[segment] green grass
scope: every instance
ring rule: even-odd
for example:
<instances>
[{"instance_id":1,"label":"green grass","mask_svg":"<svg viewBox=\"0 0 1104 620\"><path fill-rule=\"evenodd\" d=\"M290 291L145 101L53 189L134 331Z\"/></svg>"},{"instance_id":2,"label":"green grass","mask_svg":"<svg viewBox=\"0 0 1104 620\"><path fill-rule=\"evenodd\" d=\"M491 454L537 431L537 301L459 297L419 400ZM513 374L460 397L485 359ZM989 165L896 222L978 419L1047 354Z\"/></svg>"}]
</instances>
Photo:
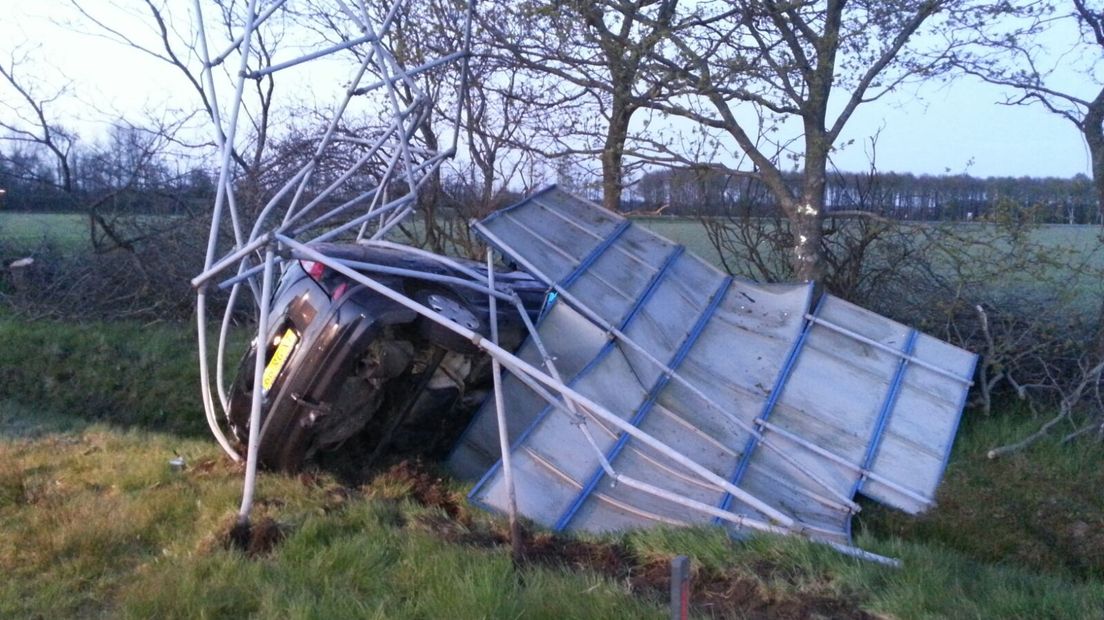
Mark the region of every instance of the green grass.
<instances>
[{"instance_id":1,"label":"green grass","mask_svg":"<svg viewBox=\"0 0 1104 620\"><path fill-rule=\"evenodd\" d=\"M662 530L630 535L631 544L638 553L666 556L680 552L694 558L699 579L708 583L709 578L719 574L736 575L753 584L768 598L779 600L837 599L857 602L862 610L895 618L1096 618L1104 607L1104 584L1098 581L1078 581L1037 572L1027 567L998 566L979 562L967 556L933 545L895 539L858 538L857 543L865 548L902 560L902 568L893 568L842 556L826 547L794 539L757 537L744 542L733 542L717 530Z\"/></svg>"},{"instance_id":2,"label":"green grass","mask_svg":"<svg viewBox=\"0 0 1104 620\"><path fill-rule=\"evenodd\" d=\"M240 493L240 469L219 455L211 442L142 431L120 431L53 414L39 427L26 421L44 414L6 401L0 405L0 510L0 617L64 617L104 615L141 618L254 617L384 618L571 617L631 618L660 617L656 602L636 599L615 582L594 573L566 573L550 568L532 567L520 582L504 548L480 549L449 543L419 524L419 518L433 510L395 499L365 495L349 499L346 491L324 476L307 485L292 477L261 475L255 518L273 517L289 534L269 555L253 558L221 545ZM184 472L174 472L167 463L178 454L189 464Z\"/></svg>"},{"instance_id":3,"label":"green grass","mask_svg":"<svg viewBox=\"0 0 1104 620\"><path fill-rule=\"evenodd\" d=\"M31 254L47 249L51 251L64 253L85 251L91 248L89 216L83 213L39 213L0 211L0 258L17 257L24 254ZM130 227L136 225L146 228L160 228L163 222L171 220L174 216L147 215L127 215L117 216L108 214L107 219L119 226L125 238L130 232Z\"/></svg>"},{"instance_id":4,"label":"green grass","mask_svg":"<svg viewBox=\"0 0 1104 620\"><path fill-rule=\"evenodd\" d=\"M709 260L717 262L716 250L707 237L703 223L699 219L693 218L659 217L639 217L632 220L661 235L687 247L687 249ZM1072 251L1088 253L1097 250L1101 242L1101 230L1099 226L1084 225L1042 224L1031 227L1030 241L1044 246L1065 247ZM993 236L998 226L994 224L981 222L957 222L952 224L960 233L975 236L980 239ZM911 223L912 226L931 227L940 223Z\"/></svg>"},{"instance_id":5,"label":"green grass","mask_svg":"<svg viewBox=\"0 0 1104 620\"><path fill-rule=\"evenodd\" d=\"M1098 490L1104 487L1104 445L1092 439L1061 445L1062 430L1024 451L990 461L985 454L991 448L1015 442L1036 430L1042 421L1007 412L991 418L967 414L937 499L939 507L915 519L873 504L865 507L856 524L879 537L895 537L957 551L978 561L1009 566L1023 566L1074 579L1104 580L1104 496Z\"/></svg>"},{"instance_id":6,"label":"green grass","mask_svg":"<svg viewBox=\"0 0 1104 620\"><path fill-rule=\"evenodd\" d=\"M27 321L0 317L0 397L38 404L47 410L61 411L85 419L193 435L202 433L205 427L200 399L195 336L190 325L142 325L134 323Z\"/></svg>"},{"instance_id":7,"label":"green grass","mask_svg":"<svg viewBox=\"0 0 1104 620\"><path fill-rule=\"evenodd\" d=\"M78 213L29 213L0 211L0 259L33 252L45 246L67 251L86 249L89 245L88 221L85 215ZM719 266L721 261L716 249L710 242L700 218L639 217L632 220L686 247L691 251ZM1100 228L1095 226L1073 226L1058 224L1044 224L1031 227L1030 240L1041 248L1055 248L1073 254L1092 252L1100 247ZM957 232L982 239L994 234L997 225L983 222L961 222L953 224ZM1104 269L1104 253L1099 253L1092 265ZM413 230L420 230L419 222L412 220L408 225ZM932 226L932 223L914 223L915 226ZM160 220L160 216L138 216Z\"/></svg>"},{"instance_id":8,"label":"green grass","mask_svg":"<svg viewBox=\"0 0 1104 620\"><path fill-rule=\"evenodd\" d=\"M118 430L4 401L0 403L0 566L0 617L57 617L94 616L188 618L254 617L385 618L641 618L665 616L661 597L631 589L629 581L591 571L533 563L515 571L506 546L453 543L432 524L447 521L441 511L406 499L402 484L382 482L350 492L323 475L308 480L267 474L260 476L257 516L276 519L287 537L268 553L254 558L221 545L240 493L240 469L220 456L212 442L159 433ZM857 609L896 618L1081 618L1097 616L1104 607L1104 584L1093 578L1078 579L1022 563L992 564L932 541L862 536L857 542L871 550L900 558L904 568L894 569L845 557L819 545L767 536L733 542L719 528L658 530L590 540L623 546L638 565L663 568L674 553L693 557L696 610L704 614L706 601L724 601L733 609L761 617L836 617ZM502 531L499 519L474 511L462 531ZM172 471L167 462L179 454L189 464L183 472ZM449 487L455 499L463 489Z\"/></svg>"},{"instance_id":9,"label":"green grass","mask_svg":"<svg viewBox=\"0 0 1104 620\"><path fill-rule=\"evenodd\" d=\"M463 489L447 482L446 493L461 509L458 520L410 499L410 485L392 479L350 491L325 475L302 478L262 474L256 515L281 523L287 537L269 553L254 558L222 545L239 499L241 469L221 456L212 440L190 436L202 428L190 328L176 325L28 323L0 317L0 335L9 345L0 356L0 570L0 617L370 617L393 618L484 617L611 618L663 617L662 591L668 557L682 552L694 558L696 612L703 613L722 603L729 614L763 617L839 617L862 611L898 618L1098 618L1104 607L1103 447L1090 441L1067 446L1045 441L1024 453L991 462L983 456L988 448L1024 435L1036 422L1018 414L985 418L968 412L936 508L919 519L869 505L860 516L858 545L904 561L899 571L852 559L810 542L766 537L732 542L719 529L663 530L584 539L582 545L612 545L628 554L628 571L610 573L585 562L564 567L539 561L515 570L505 546L493 542L505 527L497 517L464 506ZM189 467L174 473L167 461L180 454Z\"/></svg>"},{"instance_id":10,"label":"green grass","mask_svg":"<svg viewBox=\"0 0 1104 620\"><path fill-rule=\"evenodd\" d=\"M88 217L79 213L29 213L0 211L0 257L33 251L44 246L58 247L67 249L88 247L89 243Z\"/></svg>"}]
</instances>

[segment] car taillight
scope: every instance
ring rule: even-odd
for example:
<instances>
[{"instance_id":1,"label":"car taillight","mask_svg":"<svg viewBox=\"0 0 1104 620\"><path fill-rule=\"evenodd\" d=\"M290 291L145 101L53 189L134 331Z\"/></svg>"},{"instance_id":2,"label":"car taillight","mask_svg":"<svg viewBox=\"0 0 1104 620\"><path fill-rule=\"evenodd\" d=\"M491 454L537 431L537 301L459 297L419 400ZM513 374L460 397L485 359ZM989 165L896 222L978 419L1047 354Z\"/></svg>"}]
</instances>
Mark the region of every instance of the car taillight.
<instances>
[{"instance_id":1,"label":"car taillight","mask_svg":"<svg viewBox=\"0 0 1104 620\"><path fill-rule=\"evenodd\" d=\"M300 265L313 280L319 283L325 271L325 265L319 262L305 260L301 260Z\"/></svg>"},{"instance_id":2,"label":"car taillight","mask_svg":"<svg viewBox=\"0 0 1104 620\"><path fill-rule=\"evenodd\" d=\"M348 282L342 282L334 291L332 295L332 300L337 301L346 291L348 287Z\"/></svg>"}]
</instances>

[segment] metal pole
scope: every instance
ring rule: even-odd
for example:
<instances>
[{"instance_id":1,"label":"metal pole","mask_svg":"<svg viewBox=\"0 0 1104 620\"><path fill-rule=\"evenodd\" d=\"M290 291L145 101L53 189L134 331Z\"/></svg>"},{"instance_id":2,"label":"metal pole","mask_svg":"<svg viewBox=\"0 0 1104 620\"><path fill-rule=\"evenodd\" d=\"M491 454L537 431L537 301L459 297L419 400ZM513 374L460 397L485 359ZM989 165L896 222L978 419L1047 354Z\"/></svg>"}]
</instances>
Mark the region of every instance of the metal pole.
<instances>
[{"instance_id":1,"label":"metal pole","mask_svg":"<svg viewBox=\"0 0 1104 620\"><path fill-rule=\"evenodd\" d=\"M887 353L938 374L969 386L973 385L972 378L964 378L932 364L877 341L866 337L853 331L807 313L805 319L822 326L830 330L876 348Z\"/></svg>"},{"instance_id":2,"label":"metal pole","mask_svg":"<svg viewBox=\"0 0 1104 620\"><path fill-rule=\"evenodd\" d=\"M501 363L492 357L492 368L494 395L500 447L502 455L502 469L507 491L507 505L512 555L516 564L523 559L523 541L518 519L516 497L508 430L502 385ZM496 295L488 294L491 338L497 346L499 339L497 304ZM487 249L487 279L489 291L493 291L495 286L492 249Z\"/></svg>"},{"instance_id":3,"label":"metal pole","mask_svg":"<svg viewBox=\"0 0 1104 620\"><path fill-rule=\"evenodd\" d=\"M269 66L249 73L248 77L256 79L296 65L347 49L355 46L372 41L376 38L372 36L363 36L359 38L343 42L327 48L313 52L297 58L274 65Z\"/></svg>"},{"instance_id":4,"label":"metal pole","mask_svg":"<svg viewBox=\"0 0 1104 620\"><path fill-rule=\"evenodd\" d=\"M353 93L355 95L363 95L381 87L394 84L407 78L415 76L429 70L456 60L465 56L464 52L454 52L454 53L435 59L408 70L406 70L405 75L391 76L385 79L374 82L362 87L357 88Z\"/></svg>"},{"instance_id":5,"label":"metal pole","mask_svg":"<svg viewBox=\"0 0 1104 620\"><path fill-rule=\"evenodd\" d=\"M257 0L251 0L248 6L248 13L242 38L244 45L236 92L235 104L232 108L228 131L223 134L216 100L212 99L212 119L216 125L216 141L221 140L221 159L218 185L204 262L204 269L208 270L214 261L223 205L227 197L230 161L233 153L233 145L244 86L244 79L241 75L245 70L251 38L255 25ZM241 457L233 449L218 425L210 385L210 375L207 357L207 340L206 293L201 289L197 294L197 345L199 357L202 400L209 427L223 450L236 462ZM212 98L214 93L210 64L207 60L206 44L199 1L195 2L205 63L204 73L211 88ZM235 228L236 236L240 232Z\"/></svg>"},{"instance_id":6,"label":"metal pole","mask_svg":"<svg viewBox=\"0 0 1104 620\"><path fill-rule=\"evenodd\" d=\"M689 616L689 600L690 562L688 557L684 555L679 555L671 559L671 568L670 601L671 620L687 620Z\"/></svg>"},{"instance_id":7,"label":"metal pole","mask_svg":"<svg viewBox=\"0 0 1104 620\"><path fill-rule=\"evenodd\" d=\"M359 261L341 259L338 262L363 272L371 272L389 275L393 275L428 281L451 284L483 293L496 298L501 301L513 303L515 296L511 294L488 288L486 285L452 276L408 269L399 268ZM494 277L488 279L493 282Z\"/></svg>"},{"instance_id":8,"label":"metal pole","mask_svg":"<svg viewBox=\"0 0 1104 620\"><path fill-rule=\"evenodd\" d=\"M208 268L202 273L191 280L192 287L198 287L203 284L212 277L223 270L233 265L252 252L258 249L269 241L267 235L258 238L237 250L214 265Z\"/></svg>"},{"instance_id":9,"label":"metal pole","mask_svg":"<svg viewBox=\"0 0 1104 620\"><path fill-rule=\"evenodd\" d=\"M249 433L247 449L245 478L243 488L243 496L238 519L238 524L247 524L252 506L255 488L261 421L260 416L263 399L263 377L266 360L268 329L268 318L273 276L274 252L271 244L265 251L265 267L262 282L262 295L260 305L257 334L255 345L255 357Z\"/></svg>"},{"instance_id":10,"label":"metal pole","mask_svg":"<svg viewBox=\"0 0 1104 620\"><path fill-rule=\"evenodd\" d=\"M458 92L456 115L454 121L454 131L452 145L452 151L457 150L462 123L462 118L464 107L464 101L467 95L470 78L471 43L475 8L475 0L468 0L464 30L463 57L461 69L461 79Z\"/></svg>"},{"instance_id":11,"label":"metal pole","mask_svg":"<svg viewBox=\"0 0 1104 620\"><path fill-rule=\"evenodd\" d=\"M206 292L202 290L197 294L197 344L199 361L201 396L209 428L222 449L235 462L241 461L241 456L234 450L218 425L213 398L211 392L209 364L207 358Z\"/></svg>"},{"instance_id":12,"label":"metal pole","mask_svg":"<svg viewBox=\"0 0 1104 620\"><path fill-rule=\"evenodd\" d=\"M239 35L233 39L229 46L213 60L205 60L205 64L213 67L221 63L236 49L241 45L244 35ZM277 0L264 12L255 18L254 23L254 27L258 26L267 19L287 1L285 0ZM209 55L204 51L205 58Z\"/></svg>"},{"instance_id":13,"label":"metal pole","mask_svg":"<svg viewBox=\"0 0 1104 620\"><path fill-rule=\"evenodd\" d=\"M220 328L216 360L216 372L215 383L224 414L229 412L229 397L225 385L225 356L232 316L241 288L240 284L233 287L230 293L224 313L223 320Z\"/></svg>"}]
</instances>

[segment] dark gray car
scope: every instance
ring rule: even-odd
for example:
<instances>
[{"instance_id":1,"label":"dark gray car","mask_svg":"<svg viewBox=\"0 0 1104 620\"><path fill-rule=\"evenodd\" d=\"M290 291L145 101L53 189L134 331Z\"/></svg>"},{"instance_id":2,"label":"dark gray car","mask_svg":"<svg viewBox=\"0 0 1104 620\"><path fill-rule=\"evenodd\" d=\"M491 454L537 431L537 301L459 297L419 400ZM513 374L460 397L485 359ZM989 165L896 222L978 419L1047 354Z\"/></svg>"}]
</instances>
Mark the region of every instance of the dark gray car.
<instances>
[{"instance_id":1,"label":"dark gray car","mask_svg":"<svg viewBox=\"0 0 1104 620\"><path fill-rule=\"evenodd\" d=\"M491 387L490 360L466 340L317 262L289 261L273 296L265 355L259 457L261 466L293 472L310 460L353 477L384 459L410 455L441 456L449 449ZM398 249L356 245L321 244L317 248L329 257L364 264L365 274L480 333L489 336L489 314L487 294L466 287L414 277L382 274L368 265L446 276L461 276L440 262ZM235 439L247 442L256 344L244 355L230 394L229 423ZM514 271L496 274L496 281L513 289L534 321L545 303L546 288L526 274ZM524 323L509 304L499 312L500 343L507 348L515 348L524 337ZM485 275L485 266L472 262L464 265Z\"/></svg>"}]
</instances>

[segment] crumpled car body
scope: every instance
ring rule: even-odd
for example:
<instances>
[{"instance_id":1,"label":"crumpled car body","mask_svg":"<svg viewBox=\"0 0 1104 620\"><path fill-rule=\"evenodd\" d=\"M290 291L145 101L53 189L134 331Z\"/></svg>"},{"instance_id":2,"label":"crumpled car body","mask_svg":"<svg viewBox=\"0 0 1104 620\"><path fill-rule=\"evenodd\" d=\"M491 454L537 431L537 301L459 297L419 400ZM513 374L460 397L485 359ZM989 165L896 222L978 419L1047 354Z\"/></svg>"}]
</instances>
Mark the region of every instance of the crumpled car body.
<instances>
[{"instance_id":1,"label":"crumpled car body","mask_svg":"<svg viewBox=\"0 0 1104 620\"><path fill-rule=\"evenodd\" d=\"M293 260L286 263L272 299L268 334L264 341L265 363L258 455L261 466L292 473L312 461L352 477L384 458L412 454L440 457L449 449L491 387L490 359L469 342L319 263ZM363 266L364 274L482 334L489 335L489 303L485 293L458 285L385 272L401 270L441 276L457 275L445 264L397 249L352 244L316 244L325 255ZM229 395L228 423L234 438L244 446L248 439L256 343L252 344L242 359ZM545 304L546 288L522 272L496 273L496 280L515 292L534 320ZM500 342L509 349L518 346L526 331L516 309L508 308L499 314ZM473 262L465 266L484 274L487 267Z\"/></svg>"}]
</instances>

